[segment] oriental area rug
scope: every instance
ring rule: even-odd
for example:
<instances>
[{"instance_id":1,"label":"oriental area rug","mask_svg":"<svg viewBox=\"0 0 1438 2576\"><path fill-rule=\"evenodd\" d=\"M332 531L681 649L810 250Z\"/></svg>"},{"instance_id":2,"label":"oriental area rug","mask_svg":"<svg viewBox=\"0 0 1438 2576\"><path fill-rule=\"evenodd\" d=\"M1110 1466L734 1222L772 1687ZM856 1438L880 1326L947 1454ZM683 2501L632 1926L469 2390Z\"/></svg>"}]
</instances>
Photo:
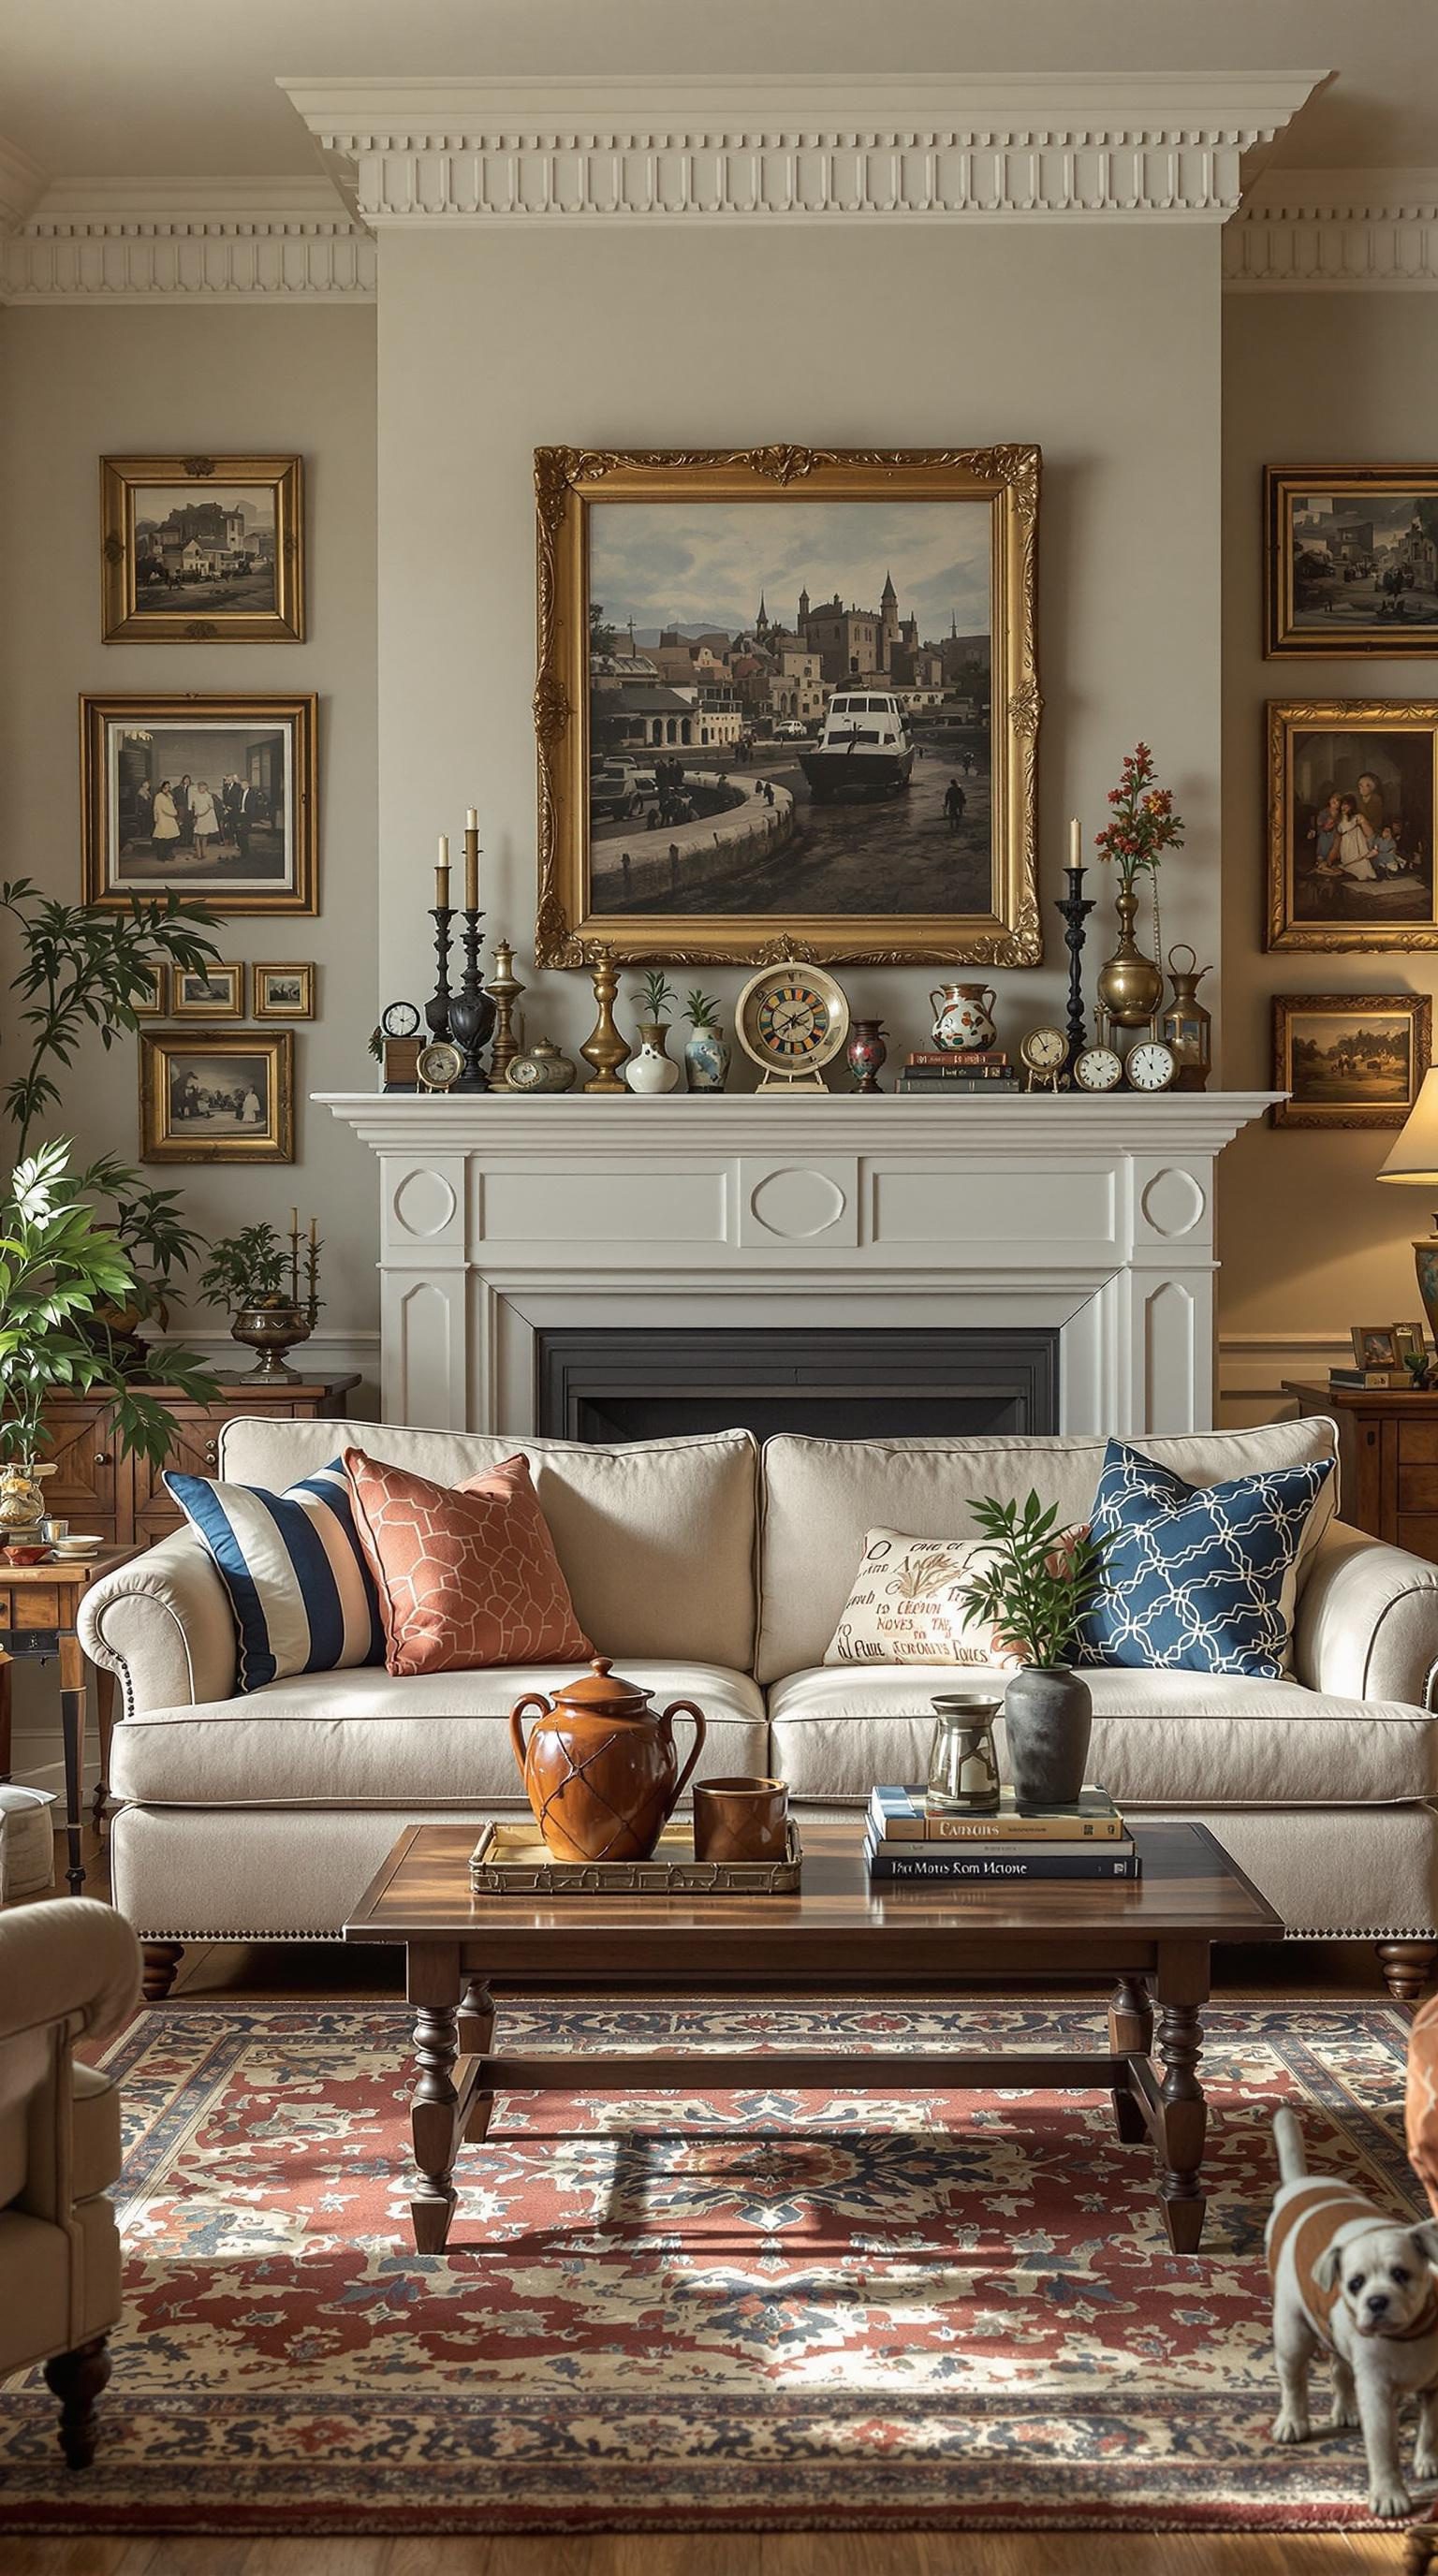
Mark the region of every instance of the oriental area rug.
<instances>
[{"instance_id":1,"label":"oriental area rug","mask_svg":"<svg viewBox=\"0 0 1438 2576\"><path fill-rule=\"evenodd\" d=\"M730 2529L1316 2530L1368 2525L1357 2432L1278 2450L1261 2238L1275 2178L1269 2120L1283 2100L1300 2110L1312 2166L1348 2176L1396 2208L1424 2214L1401 2144L1406 2016L1388 2005L1312 2002L1212 2007L1206 2022L1210 2200L1202 2254L1173 2257L1163 2235L1148 2148L1118 2143L1106 2095L725 2091L722 2049L851 2039L857 2085L865 2047L1104 2046L1098 2013L1030 2006L641 2007L584 2003L565 2017L625 2046L692 2045L711 2054L687 2096L501 2096L488 2142L462 2151L459 2207L447 2255L416 2257L407 2234L407 2017L392 2007L173 2004L143 2012L110 2053L123 2082L129 2152L119 2193L130 2285L93 2469L67 2477L54 2442L54 2404L35 2372L0 2397L0 2531L473 2532ZM555 2009L508 2012L504 2042L535 2050L559 2038Z\"/></svg>"}]
</instances>

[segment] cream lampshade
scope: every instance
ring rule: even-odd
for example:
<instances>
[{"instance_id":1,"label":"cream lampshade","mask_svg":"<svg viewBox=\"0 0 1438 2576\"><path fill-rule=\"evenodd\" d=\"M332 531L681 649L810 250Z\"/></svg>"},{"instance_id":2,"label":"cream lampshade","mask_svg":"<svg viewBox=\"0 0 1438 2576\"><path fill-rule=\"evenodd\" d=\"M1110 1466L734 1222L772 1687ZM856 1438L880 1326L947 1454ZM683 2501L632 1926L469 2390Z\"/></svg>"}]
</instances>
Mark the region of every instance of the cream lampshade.
<instances>
[{"instance_id":1,"label":"cream lampshade","mask_svg":"<svg viewBox=\"0 0 1438 2576\"><path fill-rule=\"evenodd\" d=\"M1381 1180L1431 1186L1438 1198L1438 1069L1426 1072L1417 1100L1377 1177ZM1422 1302L1434 1337L1438 1343L1438 1207L1434 1207L1433 1232L1413 1240L1417 1281Z\"/></svg>"}]
</instances>

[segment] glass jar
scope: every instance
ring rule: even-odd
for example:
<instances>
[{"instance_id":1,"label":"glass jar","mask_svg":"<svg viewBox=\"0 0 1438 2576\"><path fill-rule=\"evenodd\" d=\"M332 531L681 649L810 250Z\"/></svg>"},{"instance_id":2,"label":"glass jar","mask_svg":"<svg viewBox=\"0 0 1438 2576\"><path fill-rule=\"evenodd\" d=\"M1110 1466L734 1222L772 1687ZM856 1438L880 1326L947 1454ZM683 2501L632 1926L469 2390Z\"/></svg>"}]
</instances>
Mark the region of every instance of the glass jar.
<instances>
[{"instance_id":1,"label":"glass jar","mask_svg":"<svg viewBox=\"0 0 1438 2576\"><path fill-rule=\"evenodd\" d=\"M981 1814L997 1812L1000 1799L1000 1783L993 1733L994 1722L1003 1705L1002 1687L987 1686L934 1699L935 1725L930 1754L926 1796L927 1808L937 1814Z\"/></svg>"}]
</instances>

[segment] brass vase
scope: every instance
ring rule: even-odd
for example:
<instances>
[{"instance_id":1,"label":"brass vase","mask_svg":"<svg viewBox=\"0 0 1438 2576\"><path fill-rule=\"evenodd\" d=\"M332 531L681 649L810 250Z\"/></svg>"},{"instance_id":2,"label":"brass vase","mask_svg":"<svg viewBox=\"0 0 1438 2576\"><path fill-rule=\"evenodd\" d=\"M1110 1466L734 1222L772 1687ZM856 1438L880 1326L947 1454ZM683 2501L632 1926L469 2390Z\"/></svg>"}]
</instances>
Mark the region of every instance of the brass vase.
<instances>
[{"instance_id":1,"label":"brass vase","mask_svg":"<svg viewBox=\"0 0 1438 2576\"><path fill-rule=\"evenodd\" d=\"M256 1365L248 1374L270 1381L296 1379L297 1374L285 1365L287 1350L308 1339L313 1325L298 1304L284 1299L260 1299L237 1310L232 1318L232 1338L258 1353Z\"/></svg>"},{"instance_id":2,"label":"brass vase","mask_svg":"<svg viewBox=\"0 0 1438 2576\"><path fill-rule=\"evenodd\" d=\"M1164 979L1160 967L1138 948L1133 934L1138 900L1131 883L1121 884L1115 900L1121 926L1118 947L1101 969L1096 982L1096 999L1109 1024L1121 1028L1136 1028L1153 1021L1164 997Z\"/></svg>"}]
</instances>

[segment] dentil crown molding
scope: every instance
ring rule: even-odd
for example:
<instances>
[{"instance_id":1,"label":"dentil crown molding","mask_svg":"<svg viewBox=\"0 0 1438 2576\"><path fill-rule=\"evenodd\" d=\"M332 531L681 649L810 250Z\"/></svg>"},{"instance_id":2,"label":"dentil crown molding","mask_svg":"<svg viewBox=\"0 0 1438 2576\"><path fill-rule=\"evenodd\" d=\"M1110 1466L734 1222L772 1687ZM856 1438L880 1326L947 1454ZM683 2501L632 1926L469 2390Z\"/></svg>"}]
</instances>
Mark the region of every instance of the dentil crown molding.
<instances>
[{"instance_id":1,"label":"dentil crown molding","mask_svg":"<svg viewBox=\"0 0 1438 2576\"><path fill-rule=\"evenodd\" d=\"M1284 290L1405 289L1438 287L1438 168L1271 171L1262 178L1224 233L1224 284L1231 289L1277 288Z\"/></svg>"},{"instance_id":2,"label":"dentil crown molding","mask_svg":"<svg viewBox=\"0 0 1438 2576\"><path fill-rule=\"evenodd\" d=\"M59 180L48 185L0 246L0 301L18 304L86 302L124 304L243 298L277 304L294 301L373 301L376 275L375 244L323 177L276 181L187 179L106 181ZM5 163L0 156L0 223L3 217Z\"/></svg>"},{"instance_id":3,"label":"dentil crown molding","mask_svg":"<svg viewBox=\"0 0 1438 2576\"><path fill-rule=\"evenodd\" d=\"M548 82L490 80L286 79L279 82L314 136L346 201L370 227L448 225L457 221L937 219L1149 218L1222 220L1240 201L1242 157L1271 142L1327 74L1300 72L1011 78L620 79Z\"/></svg>"}]
</instances>

